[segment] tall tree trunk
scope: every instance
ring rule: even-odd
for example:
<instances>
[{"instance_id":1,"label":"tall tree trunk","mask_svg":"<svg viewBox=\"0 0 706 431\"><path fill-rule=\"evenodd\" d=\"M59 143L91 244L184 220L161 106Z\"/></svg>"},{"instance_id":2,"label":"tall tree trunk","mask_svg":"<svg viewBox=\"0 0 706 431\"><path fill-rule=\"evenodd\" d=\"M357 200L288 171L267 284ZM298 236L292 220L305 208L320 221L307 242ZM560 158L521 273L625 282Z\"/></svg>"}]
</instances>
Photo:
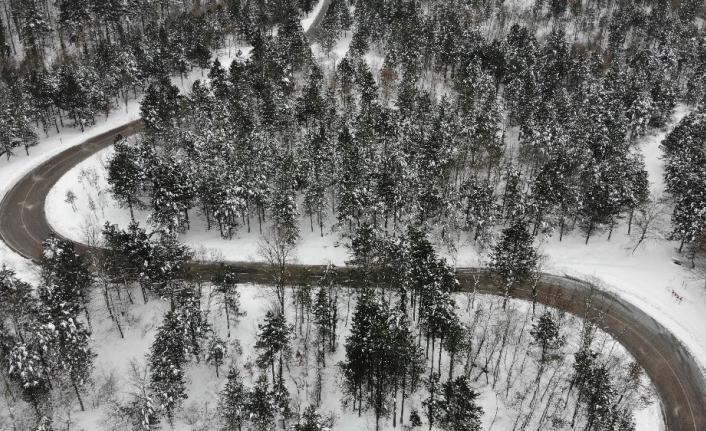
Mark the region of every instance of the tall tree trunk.
<instances>
[{"instance_id":1,"label":"tall tree trunk","mask_svg":"<svg viewBox=\"0 0 706 431\"><path fill-rule=\"evenodd\" d=\"M406 370L403 371L402 385L401 402L400 417L399 421L401 426L403 424L404 412L405 401L406 379L407 379L406 374Z\"/></svg>"},{"instance_id":2,"label":"tall tree trunk","mask_svg":"<svg viewBox=\"0 0 706 431\"><path fill-rule=\"evenodd\" d=\"M440 346L438 358L438 374L441 375L441 367L443 348L443 334L440 339Z\"/></svg>"},{"instance_id":3,"label":"tall tree trunk","mask_svg":"<svg viewBox=\"0 0 706 431\"><path fill-rule=\"evenodd\" d=\"M432 345L431 352L431 359L430 364L431 362L430 376L433 377L434 360L435 354L435 336L436 335L432 336L432 340L431 347Z\"/></svg>"},{"instance_id":4,"label":"tall tree trunk","mask_svg":"<svg viewBox=\"0 0 706 431\"><path fill-rule=\"evenodd\" d=\"M397 400L398 386L398 382L397 378L395 378L394 383L394 387L393 408L393 415L392 413L393 419L393 428L397 427L396 426L397 408Z\"/></svg>"},{"instance_id":5,"label":"tall tree trunk","mask_svg":"<svg viewBox=\"0 0 706 431\"><path fill-rule=\"evenodd\" d=\"M228 301L226 295L224 295L224 301L225 311L227 326L227 337L230 338L230 327L229 314Z\"/></svg>"},{"instance_id":6,"label":"tall tree trunk","mask_svg":"<svg viewBox=\"0 0 706 431\"><path fill-rule=\"evenodd\" d=\"M85 411L84 405L81 397L80 394L78 387L75 382L74 378L72 376L71 381L72 385L75 391L75 393L79 402L80 406L82 412Z\"/></svg>"}]
</instances>

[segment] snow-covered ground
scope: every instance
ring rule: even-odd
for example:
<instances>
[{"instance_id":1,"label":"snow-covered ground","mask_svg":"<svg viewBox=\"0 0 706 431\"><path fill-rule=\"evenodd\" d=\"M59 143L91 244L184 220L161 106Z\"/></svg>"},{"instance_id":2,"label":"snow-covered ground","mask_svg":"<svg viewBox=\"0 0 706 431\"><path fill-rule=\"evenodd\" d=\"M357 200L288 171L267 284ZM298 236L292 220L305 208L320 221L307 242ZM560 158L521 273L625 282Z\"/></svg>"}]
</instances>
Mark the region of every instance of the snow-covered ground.
<instances>
[{"instance_id":1,"label":"snow-covered ground","mask_svg":"<svg viewBox=\"0 0 706 431\"><path fill-rule=\"evenodd\" d=\"M9 161L4 157L0 158L0 199L4 197L14 184L28 172L48 159L66 149L79 144L92 137L139 118L139 103L135 100L130 100L126 108L123 102L107 117L103 116L96 116L96 125L87 129L82 134L79 128L63 128L59 134L52 134L48 138L42 137L39 144L29 150L29 157L22 153L15 157L11 157ZM4 242L0 241L0 262L17 272L19 276L28 281L33 281L31 263L10 250Z\"/></svg>"},{"instance_id":2,"label":"snow-covered ground","mask_svg":"<svg viewBox=\"0 0 706 431\"><path fill-rule=\"evenodd\" d=\"M51 226L60 234L75 241L85 241L85 226L102 228L106 221L124 228L130 223L130 215L128 210L119 208L108 191L105 168L105 162L113 152L114 148L110 147L97 153L72 169L52 188L46 200L47 218ZM205 220L200 217L190 217L191 227L187 233L180 236L180 240L195 250L214 250L216 255L228 261L242 261L261 260L258 255L258 243L261 237L257 219L250 221L250 234L245 227L240 227L231 240L222 238L217 227L208 231ZM295 259L301 264L316 264L329 261L337 265L344 265L347 258L346 249L343 245L335 246L340 237L336 232L332 232L330 221L325 224L323 238L314 219L314 229L312 233L310 219L302 216L300 223L301 244L296 250ZM142 227L147 227L146 220L150 212L135 210L135 219ZM76 212L66 200L66 194L70 189L79 197L75 202ZM262 226L264 232L270 225L269 221ZM198 210L192 209L190 214L195 215Z\"/></svg>"},{"instance_id":3,"label":"snow-covered ground","mask_svg":"<svg viewBox=\"0 0 706 431\"><path fill-rule=\"evenodd\" d=\"M300 21L304 31L306 32L311 26L319 12L323 6L325 0L319 0L315 6L312 11L308 14Z\"/></svg>"},{"instance_id":4,"label":"snow-covered ground","mask_svg":"<svg viewBox=\"0 0 706 431\"><path fill-rule=\"evenodd\" d=\"M578 277L596 277L604 282L604 287L637 305L659 321L679 338L694 354L702 365L706 365L706 341L701 334L706 321L703 312L706 307L706 291L703 287L703 278L684 267L673 263L673 259L679 259L674 242L649 243L632 253L633 239L627 235L627 221L615 228L610 242L605 234L591 238L588 245L584 245L584 239L575 233L565 235L561 243L556 235L544 239L541 244L541 251L549 257L545 271L560 274L568 274ZM116 208L107 192L104 210L97 203L95 212L90 209L90 199L98 202L99 191L107 189L101 162L111 153L109 149L92 157L67 174L50 193L46 207L53 209L48 215L50 223L63 235L76 240L82 240L82 226L90 222L102 225L105 219L125 227L129 221L129 212ZM257 221L251 221L251 234L242 227L232 240L223 240L215 229L207 233L204 221L192 221L192 229L181 238L195 249L203 248L214 250L211 254L229 260L259 260L257 253L259 231ZM308 218L301 218L300 230L302 239L297 249L296 258L301 263L326 263L343 264L347 257L345 247L336 245L339 240L338 234L331 231L331 225L327 222L324 230L325 236L321 238L316 227L311 233ZM666 130L645 137L639 146L644 155L652 189L659 192L663 190L661 152L658 146L666 134ZM463 245L454 257L458 266L477 266L480 260L477 252L469 245ZM95 171L100 179L95 187L80 179L81 169ZM64 202L67 189L74 191L79 197L75 214L68 203ZM676 124L687 112L684 106L679 106L672 124ZM640 419L641 423L656 422L650 414ZM144 225L147 214L138 212L137 219ZM684 299L678 301L672 292L676 293ZM668 214L664 221L668 224Z\"/></svg>"},{"instance_id":5,"label":"snow-covered ground","mask_svg":"<svg viewBox=\"0 0 706 431\"><path fill-rule=\"evenodd\" d=\"M587 246L583 244L583 239L573 234L567 235L561 243L556 235L543 241L542 250L551 260L547 272L566 273L581 277L594 276L606 282L605 288L613 291L642 308L680 338L702 364L706 367L706 340L702 334L706 321L703 311L706 307L706 291L703 286L704 281L686 268L672 263L672 259L678 258L674 243L652 243L631 255L630 239L626 235L627 227L624 223L616 229L609 243L605 235L592 238ZM95 216L125 226L129 218L127 211L115 208L106 197L105 218L98 202L98 189L91 191L87 181L82 185L78 180L81 169L100 166L100 157L105 158L106 152L93 157L69 173L55 186L47 200L49 222L62 234L76 240L82 240L81 225ZM93 136L137 118L139 111L139 103L132 99L125 110L124 104L113 110L108 118L97 116L97 125L81 133L78 129L64 128L60 134L41 139L39 146L30 149L30 156L19 155L8 162L4 158L0 159L0 198L23 175L52 156ZM258 226L256 220L251 226L252 234L247 234L242 228L232 241L221 239L216 231L207 232L195 221L190 233L181 238L188 243L218 250L227 260L242 260L257 259ZM308 219L302 219L302 240L297 250L298 260L303 263L318 263L330 261L341 265L346 259L345 248L335 246L339 236L329 229L321 239L316 229L311 233ZM646 137L640 145L654 190L664 190L661 179L662 163L658 146L666 132L660 132ZM29 262L12 252L4 243L0 242L0 261L16 271L21 278L34 282L33 269ZM476 265L480 259L475 251L468 246L461 248L456 258L459 266ZM174 77L174 84L188 89L196 79L203 79L201 71L195 71L182 81ZM350 32L334 48L334 58L341 59L350 43ZM66 189L71 189L79 196L76 214L65 201ZM642 417L638 430L656 429L647 423L657 421L658 412ZM231 47L218 55L226 68L236 49ZM139 342L135 339L135 349L146 349L151 340L147 334ZM687 112L683 106L679 106L673 125ZM88 192L92 194L98 208L95 212L90 209ZM161 314L154 310L153 319L159 325ZM677 301L671 291L683 296L683 301ZM246 54L250 50L246 47L241 49Z\"/></svg>"},{"instance_id":6,"label":"snow-covered ground","mask_svg":"<svg viewBox=\"0 0 706 431\"><path fill-rule=\"evenodd\" d=\"M86 128L84 133L77 127L60 127L60 132L50 131L50 136L46 137L42 131L38 131L40 139L39 144L29 150L29 156L20 151L8 161L5 157L0 157L0 201L15 183L27 173L45 161L64 150L77 145L95 136L139 118L139 100L132 99L126 104L122 101L110 111L110 115L106 117L100 114L96 115L96 125ZM23 258L11 250L4 242L0 240L0 265L5 265L16 272L21 279L31 282L36 281L34 274L34 268L30 261ZM226 47L216 51L214 58L218 58L224 68L228 68L239 50L243 56L248 56L253 47L239 45L229 40ZM207 70L195 69L184 77L173 77L171 82L183 92L191 90L194 81L207 79Z\"/></svg>"},{"instance_id":7,"label":"snow-covered ground","mask_svg":"<svg viewBox=\"0 0 706 431\"><path fill-rule=\"evenodd\" d=\"M220 337L227 341L230 354L217 379L214 367L192 361L186 369L188 399L184 403L184 410L178 414L173 430L215 429L214 414L228 368L232 363L243 372L246 386L251 387L260 373L254 364L257 353L254 347L257 339L258 325L272 305L272 289L253 285L240 285L241 303L246 314L232 331L231 339L226 338L225 318L215 298L204 297L204 308L209 310L209 320ZM487 319L491 326L503 326L506 318L513 322L510 336L514 341L508 345L506 358L500 366L512 370L513 384L506 383L506 370L502 371L495 390L482 373L473 370L474 387L481 395L477 401L484 409L482 420L484 430L511 430L519 414L528 414L529 398L519 401L517 397L527 396L527 388L537 384L537 347L530 347L531 357L523 359L530 340L529 331L531 324L525 321L531 314L531 305L524 301L512 300L507 312L501 310L501 298L477 295L473 308L466 309L468 297L458 294L459 315L469 326L473 318ZM91 309L94 323L93 347L97 355L97 389L86 397L89 407L86 412L73 412L74 429L104 430L109 420L106 415L107 395L100 388L111 374L117 378L113 394L124 403L129 390L130 362L134 361L143 365L163 316L169 307L168 302L152 299L149 303L130 306L130 325L125 328L125 338L121 339L106 314L101 297L93 299ZM333 429L340 431L357 431L375 428L373 411L364 412L361 418L349 407L341 406L343 378L334 365L346 358L343 343L350 330L350 323L355 303L354 297L348 317L345 297L339 297L338 351L326 359L328 367L323 370L323 390L322 403L318 410L323 415L333 414L336 419ZM312 402L317 370L311 343L307 355L303 336L292 340L293 356L284 373L294 410L298 404L302 410ZM630 361L629 357L619 344L599 332L593 346L614 359L609 362L615 372ZM636 411L637 431L655 431L662 430L658 402ZM560 318L563 335L567 335L566 352L576 351L580 336L580 321L570 316ZM571 369L571 353L566 358L550 364L539 385L553 392L551 375L566 377L563 373ZM420 403L427 393L422 389L406 401L405 412L417 409L426 423ZM546 402L538 402L531 424L535 426ZM497 355L497 342L494 348L483 350L478 358L482 362L486 355ZM491 346L500 333L491 329L486 342ZM484 337L482 319L475 327L475 337ZM444 354L441 372L445 377L448 373L448 357ZM393 430L391 419L383 419L381 430ZM293 307L288 307L288 322L293 323L295 318ZM461 363L454 368L456 377L464 371ZM236 339L242 349L242 354L234 353ZM307 339L314 340L313 326ZM302 329L306 335L306 323Z\"/></svg>"}]
</instances>

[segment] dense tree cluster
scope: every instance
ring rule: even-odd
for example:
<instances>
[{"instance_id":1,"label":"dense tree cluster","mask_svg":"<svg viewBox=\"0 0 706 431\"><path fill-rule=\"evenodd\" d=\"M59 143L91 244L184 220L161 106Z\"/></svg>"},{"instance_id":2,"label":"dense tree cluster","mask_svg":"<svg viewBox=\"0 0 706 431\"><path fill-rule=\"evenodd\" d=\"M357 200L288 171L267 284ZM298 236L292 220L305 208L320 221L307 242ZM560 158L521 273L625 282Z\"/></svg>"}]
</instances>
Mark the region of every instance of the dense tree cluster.
<instances>
[{"instance_id":1,"label":"dense tree cluster","mask_svg":"<svg viewBox=\"0 0 706 431\"><path fill-rule=\"evenodd\" d=\"M420 408L429 425L448 430L479 430L482 413L472 381L506 385L506 396L528 361L535 360L536 384L512 401L520 406L516 427L526 427L535 412L521 412L551 391L539 423L566 418L569 393L575 390L572 417L587 429L634 430L629 408L640 391L639 366L618 378L587 341L574 356L568 388L553 376L567 374L561 317L545 311L533 324L506 305L512 287L537 275L539 256L533 245L535 235L579 229L585 241L629 218L648 200L647 174L636 141L651 128L666 126L678 102L696 105L705 97L706 43L703 34L704 1L629 3L537 1L524 16L513 16L505 3L398 0L332 0L316 37L327 61L316 62L298 18L315 7L312 0L193 2L66 0L7 0L0 21L0 154L8 158L38 143L37 127L48 133L66 122L82 129L123 101L143 95L140 111L146 131L135 140L118 139L107 169L113 196L134 218L126 229L107 223L102 230L105 250L90 250L92 271L70 242L52 238L46 242L37 289L19 281L10 270L0 270L0 356L3 378L35 410L37 427L50 429L52 391L70 387L81 405L95 357L89 347L91 286L98 284L110 318L122 336L133 288L141 290L143 301L159 296L169 303L149 352L143 380L132 398L117 407L135 430L156 429L162 417L173 425L187 395L186 367L202 360L219 371L233 352L208 320L211 305L223 307L229 338L241 315L236 272L223 264L214 271L208 305L204 303L204 282L189 271L193 253L177 240L197 216L230 240L238 230L273 223L261 245L276 282L276 303L259 324L253 364L262 371L249 387L237 363L230 365L217 408L221 427L230 430L327 430L333 421L317 411L322 397L321 368L340 342L339 279L331 267L316 287L308 284L293 289L294 326L288 322L287 258L300 236L299 217L308 217L311 232L330 226L349 238L350 258L348 305L355 303L340 369L347 408L373 411L377 429L386 416L403 423L409 395L426 389ZM666 185L675 202L672 237L691 247L706 249L705 123L703 107L685 118L665 139ZM453 267L438 255L430 234L452 249L463 232L482 249L493 242L489 265L503 281L506 297L499 317L491 306L461 320ZM294 351L306 362L311 329L318 377L308 408L291 403L285 374ZM227 68L210 54L235 39L253 46L248 55L238 54ZM188 94L181 94L169 76L185 76L193 67L208 68L208 82L196 81ZM340 60L331 53L342 32L353 32L348 53ZM134 210L149 209L150 233L135 223ZM418 410L407 415L414 426L422 425ZM372 52L382 58L379 66L365 57ZM520 345L524 332L532 337L531 345Z\"/></svg>"},{"instance_id":2,"label":"dense tree cluster","mask_svg":"<svg viewBox=\"0 0 706 431\"><path fill-rule=\"evenodd\" d=\"M0 107L0 155L14 156L16 148L24 146L26 150L38 142L37 127L46 134L62 125L84 128L95 123L97 115L107 115L121 103L137 97L151 81L174 75L183 76L195 67L208 67L214 49L223 48L235 41L254 43L278 27L283 31L298 31L300 14L311 11L314 2L293 0L265 1L256 2L235 0L225 2L205 1L171 2L148 0L130 1L76 0L8 0L2 2L3 16L0 20Z\"/></svg>"},{"instance_id":3,"label":"dense tree cluster","mask_svg":"<svg viewBox=\"0 0 706 431\"><path fill-rule=\"evenodd\" d=\"M348 54L332 70L313 63L299 28L285 26L274 36L265 35L255 41L250 56L236 59L227 70L215 61L209 73L210 83L197 82L189 94L181 95L166 80L152 83L141 108L148 130L142 141L118 148L115 165L129 157L136 163L140 185L120 184L119 175L113 178L115 188L131 193L118 198L128 206L138 201L152 210L151 222L172 231L188 230L190 209L197 208L210 227L216 225L224 237L231 238L235 230L269 218L296 238L299 215L308 216L323 235L324 223L335 223L351 233L362 224L397 228L411 222L441 228L441 236L464 230L481 243L488 243L493 226L524 223L532 234L578 228L587 240L598 233L609 231L647 200L648 182L643 160L633 143L650 127L662 127L672 114L676 102L704 92L693 88L694 74L704 60L697 46L685 45L688 34L673 20L665 38L657 38L629 19L625 41L609 49L571 41L571 36L558 24L539 41L530 26L514 23L491 40L464 14L439 2L428 11L412 2L359 2L355 8L354 35ZM382 68L374 71L361 55L373 46L385 56ZM585 18L596 6L592 4L575 10L551 12L567 23L571 16ZM637 9L648 18L659 12L676 19L676 11L659 11L660 7ZM447 82L442 96L429 82L429 77ZM658 60L647 47L655 45L671 61ZM338 33L349 25L335 24ZM609 23L621 16L606 15ZM348 23L343 13L336 21Z\"/></svg>"},{"instance_id":4,"label":"dense tree cluster","mask_svg":"<svg viewBox=\"0 0 706 431\"><path fill-rule=\"evenodd\" d=\"M45 250L40 263L41 273L39 286L34 287L17 279L14 272L3 267L0 273L0 373L3 377L6 387L31 406L35 414L35 427L50 427L55 406L53 394L59 391L66 391L62 396L76 397L82 410L84 406L83 398L91 382L95 356L89 345L91 330L84 319L88 319L86 303L93 282L87 261L75 251L73 243L52 237L44 242Z\"/></svg>"},{"instance_id":5,"label":"dense tree cluster","mask_svg":"<svg viewBox=\"0 0 706 431\"><path fill-rule=\"evenodd\" d=\"M401 390L400 424L403 420L405 395L419 390L426 362L429 361L431 375L441 372L442 351L446 350L450 357L449 379L453 377L454 358L459 349L464 328L458 316L452 294L458 283L453 273L444 260L438 258L427 236L419 230L410 228L408 233L399 239L378 235L368 226L363 226L351 243L352 261L362 269L358 279L366 287L358 298L352 322L351 334L346 340L346 360L339 365L345 374L347 392L360 412L364 408L371 408L375 413L377 423L392 412L394 425L397 419L397 393ZM391 290L397 292L397 302L392 306L382 293ZM426 340L426 353L419 347L423 335ZM412 332L412 321L420 329L417 335ZM389 411L389 397L395 406ZM435 352L437 344L440 352Z\"/></svg>"},{"instance_id":6,"label":"dense tree cluster","mask_svg":"<svg viewBox=\"0 0 706 431\"><path fill-rule=\"evenodd\" d=\"M187 269L186 265L191 258L191 251L184 245L177 241L174 235L167 234L157 235L153 232L149 233L138 224L133 222L124 230L119 229L117 225L106 224L102 232L107 247L103 256L106 281L125 287L136 281L142 289L144 303L148 301L147 292L151 292L156 295L170 300L174 310L176 297L181 289Z\"/></svg>"},{"instance_id":7,"label":"dense tree cluster","mask_svg":"<svg viewBox=\"0 0 706 431\"><path fill-rule=\"evenodd\" d=\"M667 190L674 199L674 207L672 217L673 229L671 235L674 239L681 242L680 250L684 244L696 245L701 237L706 236L706 174L706 112L702 109L687 116L670 132L661 145L665 155L665 171L664 175Z\"/></svg>"},{"instance_id":8,"label":"dense tree cluster","mask_svg":"<svg viewBox=\"0 0 706 431\"><path fill-rule=\"evenodd\" d=\"M584 409L587 417L586 430L634 430L635 426L632 415L620 405L620 398L616 393L615 383L611 380L611 374L606 364L599 360L597 354L588 348L575 353L574 374L571 387L575 387L579 394L578 401L573 417L572 423L580 411ZM624 376L629 385L635 379L635 375Z\"/></svg>"}]
</instances>

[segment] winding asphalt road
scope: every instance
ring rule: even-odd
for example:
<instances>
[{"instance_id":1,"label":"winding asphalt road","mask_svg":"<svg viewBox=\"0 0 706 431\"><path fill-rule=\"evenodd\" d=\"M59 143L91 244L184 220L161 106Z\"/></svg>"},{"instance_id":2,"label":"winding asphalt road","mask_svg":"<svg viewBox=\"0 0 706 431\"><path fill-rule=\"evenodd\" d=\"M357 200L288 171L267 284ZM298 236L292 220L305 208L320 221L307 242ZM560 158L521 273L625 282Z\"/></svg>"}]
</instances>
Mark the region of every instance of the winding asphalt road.
<instances>
[{"instance_id":1,"label":"winding asphalt road","mask_svg":"<svg viewBox=\"0 0 706 431\"><path fill-rule=\"evenodd\" d=\"M706 383L700 367L680 342L659 323L635 306L602 290L591 289L589 284L572 278L546 275L540 281L538 301L567 311L582 317L588 314L597 319L597 325L618 340L636 359L643 367L655 386L660 400L668 431L706 431ZM35 260L42 255L42 242L52 231L45 216L45 200L52 186L73 167L94 153L111 145L117 135L128 136L141 130L141 121L134 121L90 139L51 158L24 176L6 195L0 204L0 237L16 252L26 258ZM266 264L235 262L243 282L267 282ZM478 270L458 268L458 277L463 289L472 289ZM292 269L300 277L315 277L323 272L322 266L300 266ZM514 297L531 300L531 289L520 286L511 292ZM481 283L480 293L501 294L491 283ZM596 310L604 310L602 318L598 319ZM77 243L78 250L87 250L86 246Z\"/></svg>"},{"instance_id":2,"label":"winding asphalt road","mask_svg":"<svg viewBox=\"0 0 706 431\"><path fill-rule=\"evenodd\" d=\"M659 323L635 306L602 290L592 289L589 284L573 278L544 275L538 287L538 302L562 309L579 316L593 319L599 327L618 340L642 366L653 383L660 400L667 431L706 431L706 383L700 367L680 342ZM142 130L141 120L136 120L92 138L51 158L24 176L4 197L0 205L0 237L12 250L28 259L36 260L42 255L42 242L53 231L46 219L45 208L46 197L53 185L73 167L93 154L111 145L118 134L127 137ZM261 263L234 262L242 282L268 282L267 266ZM293 278L318 277L324 271L322 266L300 266L290 268ZM462 289L471 290L479 270L467 268L456 270ZM311 44L315 41L317 29L329 6L330 0L324 0L321 10L306 33ZM512 297L531 300L531 288L520 286L512 290ZM485 282L478 288L481 293L501 294L491 283ZM88 246L76 243L77 250L88 251ZM206 272L213 268L202 264L200 269ZM486 278L486 274L480 273L481 278Z\"/></svg>"},{"instance_id":3,"label":"winding asphalt road","mask_svg":"<svg viewBox=\"0 0 706 431\"><path fill-rule=\"evenodd\" d=\"M46 220L44 209L46 197L52 186L70 169L93 154L111 145L117 135L129 136L142 130L141 120L136 120L90 139L57 155L36 168L16 184L5 196L0 204L0 235L5 243L15 252L29 259L37 259L42 251L42 242L53 231ZM310 44L315 44L318 29L328 10L331 0L323 0L323 4L305 34ZM78 250L85 250L84 246L77 244Z\"/></svg>"},{"instance_id":4,"label":"winding asphalt road","mask_svg":"<svg viewBox=\"0 0 706 431\"><path fill-rule=\"evenodd\" d=\"M141 130L142 125L141 120L136 120L89 139L81 144L66 150L51 158L34 169L24 177L5 195L0 204L0 235L5 243L15 252L29 259L36 259L42 254L42 241L46 239L52 231L45 216L45 203L47 195L55 183L74 166L78 164L90 156L112 144L118 135L129 136Z\"/></svg>"}]
</instances>

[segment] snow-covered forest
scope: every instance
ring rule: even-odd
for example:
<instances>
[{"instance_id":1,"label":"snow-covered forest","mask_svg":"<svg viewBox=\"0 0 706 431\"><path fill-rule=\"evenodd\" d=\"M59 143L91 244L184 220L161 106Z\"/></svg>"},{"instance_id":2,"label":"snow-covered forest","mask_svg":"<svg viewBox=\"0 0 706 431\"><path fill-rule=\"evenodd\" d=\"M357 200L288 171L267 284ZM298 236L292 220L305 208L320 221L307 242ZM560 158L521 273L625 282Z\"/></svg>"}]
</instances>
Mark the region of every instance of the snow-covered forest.
<instances>
[{"instance_id":1,"label":"snow-covered forest","mask_svg":"<svg viewBox=\"0 0 706 431\"><path fill-rule=\"evenodd\" d=\"M47 238L31 284L3 265L0 275L0 430L313 430L404 429L455 430L526 429L636 430L635 413L657 403L650 380L620 343L596 328L606 310L592 308L591 301L573 306L572 313L509 297L517 289L531 288L533 299L548 258L537 245L549 238L609 241L620 227L630 236L630 254L655 241L673 241L683 264L706 280L706 5L703 0L637 2L623 1L290 0L162 1L140 0L0 0L0 154L8 161L25 157L40 140L70 126L83 130L137 99L144 130L132 137L118 137L101 167L107 184L94 202L85 186L99 187L97 173L82 171L82 185L61 196L74 212L88 199L95 215L113 201L133 223L84 225L80 240L92 248L82 255L70 240ZM193 229L212 231L237 248L239 233L257 233L255 264L265 276L257 285L237 264L184 245L179 238ZM314 274L291 264L304 235L328 236L327 244L345 251L345 263ZM454 256L463 245L473 247L484 270L476 281L494 285L499 296L485 296L459 283ZM664 195L651 185L641 140L663 130ZM308 31L318 10L324 19Z\"/></svg>"},{"instance_id":2,"label":"snow-covered forest","mask_svg":"<svg viewBox=\"0 0 706 431\"><path fill-rule=\"evenodd\" d=\"M617 342L595 328L605 310L586 303L579 305L576 316L527 302L488 297L469 290L460 294L453 270L437 256L425 234L415 230L383 247L373 238L354 242L351 257L355 270L342 272L331 265L320 278L298 283L274 261L271 265L272 285L241 285L235 270L221 263L207 280L187 268L187 249L168 239L150 240L140 230L107 233L107 251L84 257L75 252L72 242L53 238L46 242L37 286L30 286L5 269L0 275L4 304L6 363L3 405L8 408L4 424L15 429L96 429L115 430L190 429L294 429L298 430L419 428L423 426L445 430L516 429L635 429L632 413L655 402L650 383L639 366Z\"/></svg>"}]
</instances>

